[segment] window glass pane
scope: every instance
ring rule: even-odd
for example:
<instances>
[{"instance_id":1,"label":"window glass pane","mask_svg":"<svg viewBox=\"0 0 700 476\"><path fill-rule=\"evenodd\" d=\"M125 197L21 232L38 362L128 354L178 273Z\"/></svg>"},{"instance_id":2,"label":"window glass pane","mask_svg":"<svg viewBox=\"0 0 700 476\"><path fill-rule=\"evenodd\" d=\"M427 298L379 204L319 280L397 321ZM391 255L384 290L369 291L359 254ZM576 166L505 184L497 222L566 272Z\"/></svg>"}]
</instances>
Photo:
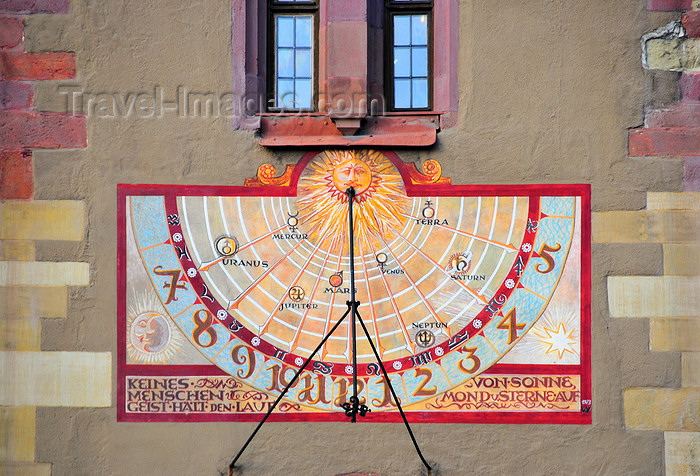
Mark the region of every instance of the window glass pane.
<instances>
[{"instance_id":1,"label":"window glass pane","mask_svg":"<svg viewBox=\"0 0 700 476\"><path fill-rule=\"evenodd\" d=\"M395 79L394 82L394 108L411 108L411 79Z\"/></svg>"},{"instance_id":2,"label":"window glass pane","mask_svg":"<svg viewBox=\"0 0 700 476\"><path fill-rule=\"evenodd\" d=\"M312 47L312 16L295 16L296 24L296 41L295 43L297 47Z\"/></svg>"},{"instance_id":3,"label":"window glass pane","mask_svg":"<svg viewBox=\"0 0 700 476\"><path fill-rule=\"evenodd\" d=\"M427 79L414 79L412 82L412 103L411 107L416 108L424 108L428 107L428 83Z\"/></svg>"},{"instance_id":4,"label":"window glass pane","mask_svg":"<svg viewBox=\"0 0 700 476\"><path fill-rule=\"evenodd\" d=\"M290 78L294 76L294 63L293 59L294 55L294 50L291 48L279 48L277 51L277 76L284 78Z\"/></svg>"},{"instance_id":5,"label":"window glass pane","mask_svg":"<svg viewBox=\"0 0 700 476\"><path fill-rule=\"evenodd\" d=\"M282 15L276 17L277 28L276 29L276 43L278 47L294 47L294 16L280 16Z\"/></svg>"},{"instance_id":6,"label":"window glass pane","mask_svg":"<svg viewBox=\"0 0 700 476\"><path fill-rule=\"evenodd\" d=\"M414 45L427 45L427 41L428 21L427 15L411 15L411 43Z\"/></svg>"},{"instance_id":7,"label":"window glass pane","mask_svg":"<svg viewBox=\"0 0 700 476\"><path fill-rule=\"evenodd\" d=\"M292 100L294 99L294 80L278 80L277 83L277 92L276 90L277 99L276 103L278 108L294 108Z\"/></svg>"},{"instance_id":8,"label":"window glass pane","mask_svg":"<svg viewBox=\"0 0 700 476\"><path fill-rule=\"evenodd\" d=\"M416 77L428 77L428 64L427 47L413 47L412 50L411 72L411 76Z\"/></svg>"},{"instance_id":9,"label":"window glass pane","mask_svg":"<svg viewBox=\"0 0 700 476\"><path fill-rule=\"evenodd\" d=\"M311 54L311 49L296 49L295 73L295 77L300 78L311 78L312 69Z\"/></svg>"},{"instance_id":10,"label":"window glass pane","mask_svg":"<svg viewBox=\"0 0 700 476\"><path fill-rule=\"evenodd\" d=\"M404 45L411 45L411 21L410 19L411 15L395 15L393 18L393 26L394 44L395 46Z\"/></svg>"},{"instance_id":11,"label":"window glass pane","mask_svg":"<svg viewBox=\"0 0 700 476\"><path fill-rule=\"evenodd\" d=\"M314 54L313 35L314 15L308 14L294 14L290 13L275 15L275 72L274 70L275 80L276 107L283 109L312 109L313 82L314 76Z\"/></svg>"},{"instance_id":12,"label":"window glass pane","mask_svg":"<svg viewBox=\"0 0 700 476\"><path fill-rule=\"evenodd\" d=\"M295 80L295 98L296 103L294 108L299 109L303 108L306 109L310 109L312 104L311 93L311 81L312 80L308 79Z\"/></svg>"},{"instance_id":13,"label":"window glass pane","mask_svg":"<svg viewBox=\"0 0 700 476\"><path fill-rule=\"evenodd\" d=\"M394 50L394 77L411 77L411 48L407 47L395 47Z\"/></svg>"}]
</instances>

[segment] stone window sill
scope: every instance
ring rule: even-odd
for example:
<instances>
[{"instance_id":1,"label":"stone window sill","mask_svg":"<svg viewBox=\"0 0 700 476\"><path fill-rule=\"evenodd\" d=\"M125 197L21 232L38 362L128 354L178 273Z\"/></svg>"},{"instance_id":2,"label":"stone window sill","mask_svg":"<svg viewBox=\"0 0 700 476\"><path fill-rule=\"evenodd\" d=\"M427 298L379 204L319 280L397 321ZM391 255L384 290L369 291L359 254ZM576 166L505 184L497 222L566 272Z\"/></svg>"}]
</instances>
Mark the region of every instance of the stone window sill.
<instances>
[{"instance_id":1,"label":"stone window sill","mask_svg":"<svg viewBox=\"0 0 700 476\"><path fill-rule=\"evenodd\" d=\"M436 141L440 125L440 113L432 111L418 112L411 111L410 113L390 113L380 116L370 116L363 118L332 118L326 115L314 114L263 114L260 118L260 128L261 136L259 144L268 147L282 147L343 146L392 147L396 146L425 147L433 145Z\"/></svg>"}]
</instances>

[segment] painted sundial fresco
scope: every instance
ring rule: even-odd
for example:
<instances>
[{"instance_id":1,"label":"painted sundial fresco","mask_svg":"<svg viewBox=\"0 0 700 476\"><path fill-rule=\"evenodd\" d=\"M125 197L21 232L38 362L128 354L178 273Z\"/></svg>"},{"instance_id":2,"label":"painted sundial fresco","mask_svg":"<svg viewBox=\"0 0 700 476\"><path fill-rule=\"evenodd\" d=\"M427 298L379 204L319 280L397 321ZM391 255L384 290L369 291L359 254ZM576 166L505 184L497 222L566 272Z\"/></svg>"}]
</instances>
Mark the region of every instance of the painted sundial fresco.
<instances>
[{"instance_id":1,"label":"painted sundial fresco","mask_svg":"<svg viewBox=\"0 0 700 476\"><path fill-rule=\"evenodd\" d=\"M119 185L118 190L119 247L118 416L121 421L258 421L340 318L348 311L353 273L359 312L385 369L384 375L365 334L358 330L356 353L359 397L372 411L359 421L389 422L402 421L385 382L388 377L410 422L591 423L590 340L590 193L588 185L453 185L435 160L426 160L419 170L390 151L335 150L308 153L278 177L273 166L265 165L242 186ZM344 320L323 345L269 418L279 421L346 421L342 406L352 395L353 357L351 320ZM355 190L353 205L354 270L351 274L347 188Z\"/></svg>"}]
</instances>

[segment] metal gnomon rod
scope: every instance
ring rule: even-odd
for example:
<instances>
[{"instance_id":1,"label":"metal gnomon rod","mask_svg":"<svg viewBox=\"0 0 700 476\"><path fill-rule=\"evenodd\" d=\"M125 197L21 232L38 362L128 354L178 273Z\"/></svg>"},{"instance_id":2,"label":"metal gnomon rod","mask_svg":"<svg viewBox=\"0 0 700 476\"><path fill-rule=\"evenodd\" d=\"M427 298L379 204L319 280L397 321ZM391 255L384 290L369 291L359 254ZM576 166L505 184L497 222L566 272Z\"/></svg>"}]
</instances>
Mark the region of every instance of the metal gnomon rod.
<instances>
[{"instance_id":1,"label":"metal gnomon rod","mask_svg":"<svg viewBox=\"0 0 700 476\"><path fill-rule=\"evenodd\" d=\"M351 187L346 190L348 198L349 242L350 292L350 298L347 302L347 309L324 337L287 384L273 403L229 465L230 470L234 469L238 460L290 388L295 384L302 373L320 350L348 315L350 315L351 337L352 343L353 393L349 400L342 405L346 416L350 417L352 423L356 422L358 414L363 417L371 411L365 404L361 403L358 397L357 358L357 339L356 326L359 322L371 348L395 403L405 425L416 451L426 469L430 475L432 468L425 459L416 440L402 407L374 343L358 311L359 302L356 298L354 263L354 237L353 204L355 197L355 189Z\"/></svg>"}]
</instances>

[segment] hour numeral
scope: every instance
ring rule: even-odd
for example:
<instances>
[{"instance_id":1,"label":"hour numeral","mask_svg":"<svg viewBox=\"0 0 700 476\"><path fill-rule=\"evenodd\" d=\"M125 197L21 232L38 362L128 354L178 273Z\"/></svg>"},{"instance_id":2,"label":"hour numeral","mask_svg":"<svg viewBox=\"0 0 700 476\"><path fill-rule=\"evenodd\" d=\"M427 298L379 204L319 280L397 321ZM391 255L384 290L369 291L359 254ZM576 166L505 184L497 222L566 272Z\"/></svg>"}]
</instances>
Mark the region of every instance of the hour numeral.
<instances>
[{"instance_id":1,"label":"hour numeral","mask_svg":"<svg viewBox=\"0 0 700 476\"><path fill-rule=\"evenodd\" d=\"M372 399L372 405L379 408L384 407L390 407L395 406L390 391L389 386L386 381L387 377L379 379L377 385L383 385L383 393L381 399L377 398Z\"/></svg>"},{"instance_id":2,"label":"hour numeral","mask_svg":"<svg viewBox=\"0 0 700 476\"><path fill-rule=\"evenodd\" d=\"M231 351L231 356L234 363L238 365L243 365L247 364L247 372L240 368L237 372L237 376L242 379L246 379L250 377L255 370L255 363L256 361L254 352L250 348L243 344L240 344L233 347ZM243 351L243 355L241 355L241 351Z\"/></svg>"},{"instance_id":3,"label":"hour numeral","mask_svg":"<svg viewBox=\"0 0 700 476\"><path fill-rule=\"evenodd\" d=\"M213 321L211 312L204 309L199 309L193 315L193 321L195 325L195 329L193 331L193 338L198 345L205 348L210 347L216 343L217 339L217 335L212 326ZM206 333L209 337L208 342L202 344L201 335ZM204 315L204 317L200 316Z\"/></svg>"},{"instance_id":4,"label":"hour numeral","mask_svg":"<svg viewBox=\"0 0 700 476\"><path fill-rule=\"evenodd\" d=\"M459 361L458 366L462 372L469 373L469 374L474 373L480 369L481 363L479 357L475 354L478 349L477 347L471 347L471 348L464 346L459 352L467 352L468 354L463 360ZM465 365L468 361L472 363L467 366Z\"/></svg>"},{"instance_id":5,"label":"hour numeral","mask_svg":"<svg viewBox=\"0 0 700 476\"><path fill-rule=\"evenodd\" d=\"M549 254L553 252L558 252L561 248L561 244L557 243L553 248L545 243L544 243L538 252L540 256L545 262L547 266L543 268L542 263L538 263L535 268L539 273L544 274L551 272L554 268L555 262L554 258Z\"/></svg>"},{"instance_id":6,"label":"hour numeral","mask_svg":"<svg viewBox=\"0 0 700 476\"><path fill-rule=\"evenodd\" d=\"M517 331L525 328L526 324L524 323L517 323L516 318L516 308L512 308L505 316L497 326L498 329L509 330L508 344L512 343L518 338Z\"/></svg>"},{"instance_id":7,"label":"hour numeral","mask_svg":"<svg viewBox=\"0 0 700 476\"><path fill-rule=\"evenodd\" d=\"M431 379L433 374L431 370L427 368L416 368L416 377L425 377L418 385L418 389L413 393L413 396L431 396L437 394L437 387L433 386L433 387L426 388L426 386Z\"/></svg>"},{"instance_id":8,"label":"hour numeral","mask_svg":"<svg viewBox=\"0 0 700 476\"><path fill-rule=\"evenodd\" d=\"M154 267L153 271L156 275L163 276L170 276L170 282L164 282L163 287L169 289L168 297L165 302L166 305L173 301L177 301L176 293L177 289L186 289L186 285L183 283L178 283L181 272L182 271L178 269L168 270L163 270L161 265Z\"/></svg>"}]
</instances>

